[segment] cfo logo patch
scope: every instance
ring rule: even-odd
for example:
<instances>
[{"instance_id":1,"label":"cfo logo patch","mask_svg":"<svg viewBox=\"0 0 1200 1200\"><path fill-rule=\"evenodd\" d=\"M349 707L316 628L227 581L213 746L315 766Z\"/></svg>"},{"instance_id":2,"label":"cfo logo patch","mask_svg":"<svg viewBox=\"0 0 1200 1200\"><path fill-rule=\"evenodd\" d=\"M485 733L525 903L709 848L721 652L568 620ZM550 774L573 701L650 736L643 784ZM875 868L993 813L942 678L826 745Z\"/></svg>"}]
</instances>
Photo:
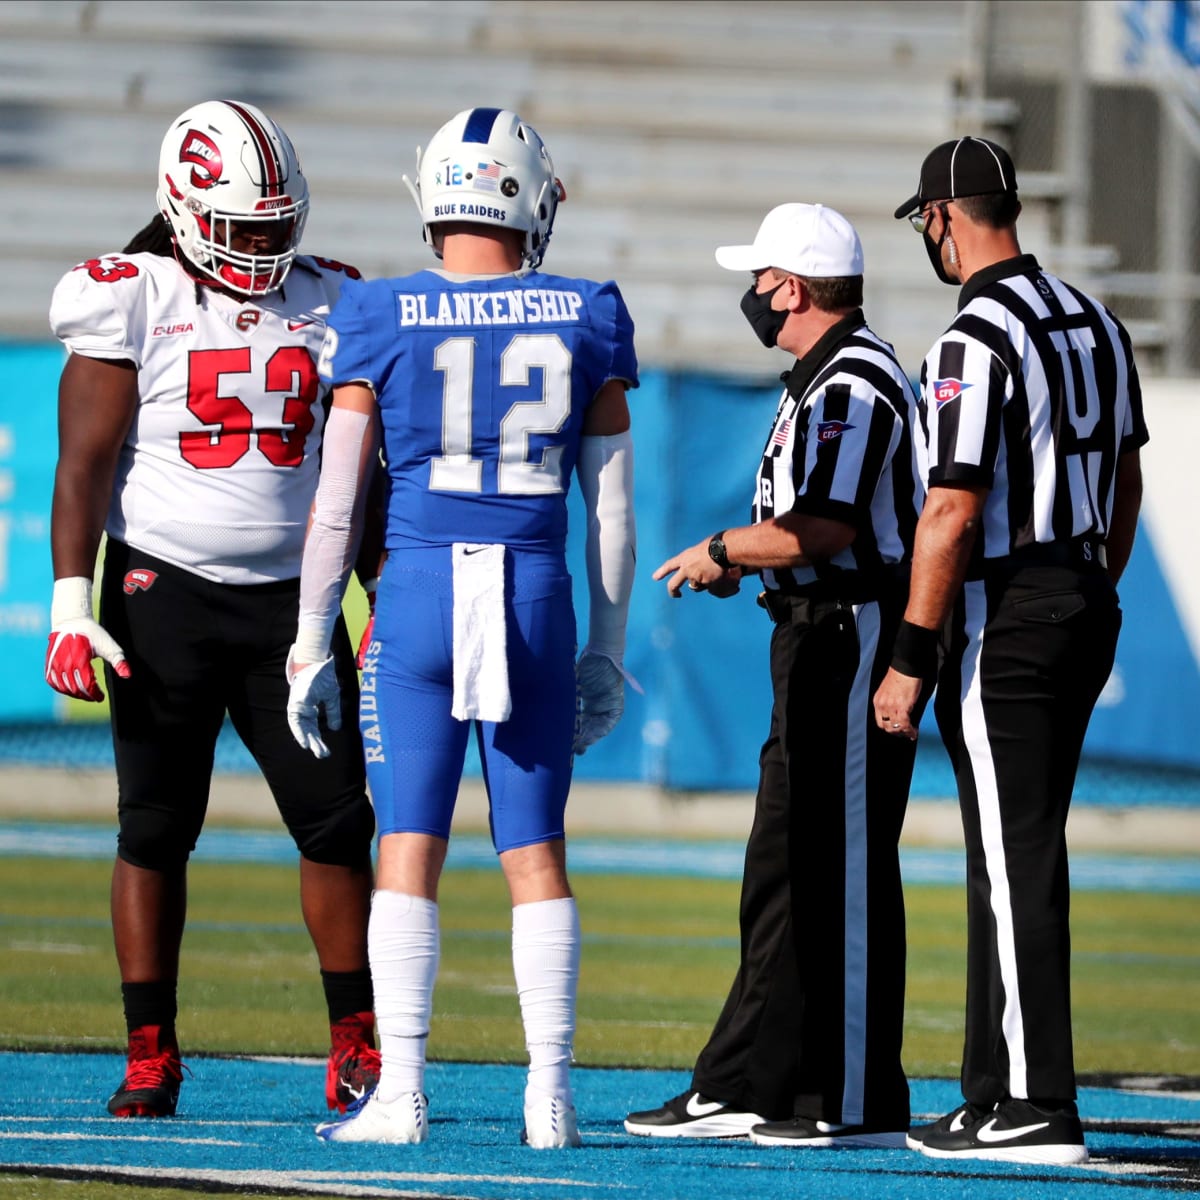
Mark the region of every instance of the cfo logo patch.
<instances>
[{"instance_id":1,"label":"cfo logo patch","mask_svg":"<svg viewBox=\"0 0 1200 1200\"><path fill-rule=\"evenodd\" d=\"M853 430L856 426L837 420L832 420L817 423L817 439L820 444L830 443L840 437L846 431Z\"/></svg>"},{"instance_id":2,"label":"cfo logo patch","mask_svg":"<svg viewBox=\"0 0 1200 1200\"><path fill-rule=\"evenodd\" d=\"M128 572L124 578L123 589L126 594L132 595L138 590L146 591L152 586L158 577L156 572L145 569L135 569Z\"/></svg>"},{"instance_id":3,"label":"cfo logo patch","mask_svg":"<svg viewBox=\"0 0 1200 1200\"><path fill-rule=\"evenodd\" d=\"M937 408L948 402L958 398L964 392L975 385L953 378L933 380L931 387L933 398Z\"/></svg>"}]
</instances>

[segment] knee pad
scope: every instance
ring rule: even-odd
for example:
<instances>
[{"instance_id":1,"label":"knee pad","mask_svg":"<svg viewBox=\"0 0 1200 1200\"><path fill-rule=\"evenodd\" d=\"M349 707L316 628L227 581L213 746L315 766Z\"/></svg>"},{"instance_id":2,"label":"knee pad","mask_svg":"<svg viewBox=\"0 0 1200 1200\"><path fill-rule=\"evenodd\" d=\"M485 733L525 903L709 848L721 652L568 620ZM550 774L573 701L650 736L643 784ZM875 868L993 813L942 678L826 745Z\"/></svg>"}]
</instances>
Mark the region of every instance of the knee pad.
<instances>
[{"instance_id":1,"label":"knee pad","mask_svg":"<svg viewBox=\"0 0 1200 1200\"><path fill-rule=\"evenodd\" d=\"M135 867L162 872L182 869L186 864L198 838L199 830L193 829L180 813L141 808L124 810L120 814L120 826L118 838L118 857Z\"/></svg>"},{"instance_id":2,"label":"knee pad","mask_svg":"<svg viewBox=\"0 0 1200 1200\"><path fill-rule=\"evenodd\" d=\"M358 867L369 862L375 829L374 812L365 793L360 792L353 798L317 815L302 825L290 825L290 831L300 853L312 862L333 866Z\"/></svg>"}]
</instances>

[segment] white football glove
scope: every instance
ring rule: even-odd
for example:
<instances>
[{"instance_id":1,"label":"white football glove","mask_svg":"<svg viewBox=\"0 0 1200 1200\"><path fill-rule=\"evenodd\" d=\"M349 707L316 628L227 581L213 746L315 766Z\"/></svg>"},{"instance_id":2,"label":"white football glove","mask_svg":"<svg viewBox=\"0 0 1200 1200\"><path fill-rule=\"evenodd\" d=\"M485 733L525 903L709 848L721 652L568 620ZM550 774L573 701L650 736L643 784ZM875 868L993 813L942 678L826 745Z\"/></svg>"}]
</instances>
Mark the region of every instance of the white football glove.
<instances>
[{"instance_id":1,"label":"white football glove","mask_svg":"<svg viewBox=\"0 0 1200 1200\"><path fill-rule=\"evenodd\" d=\"M122 648L92 616L92 580L80 576L55 580L51 608L51 627L45 665L45 680L54 690L73 698L97 702L104 700L104 694L97 681L92 662L97 656L108 662L120 678L129 678L131 673Z\"/></svg>"},{"instance_id":2,"label":"white football glove","mask_svg":"<svg viewBox=\"0 0 1200 1200\"><path fill-rule=\"evenodd\" d=\"M321 735L319 720L320 710L324 708L326 722L330 730L340 730L342 722L339 684L333 657L309 664L297 673L293 666L294 645L288 655L286 673L290 688L287 710L289 728L298 744L319 759L328 757L330 752Z\"/></svg>"},{"instance_id":3,"label":"white football glove","mask_svg":"<svg viewBox=\"0 0 1200 1200\"><path fill-rule=\"evenodd\" d=\"M584 649L576 666L578 705L573 753L580 755L589 747L612 731L621 718L624 708L624 672L611 658Z\"/></svg>"}]
</instances>

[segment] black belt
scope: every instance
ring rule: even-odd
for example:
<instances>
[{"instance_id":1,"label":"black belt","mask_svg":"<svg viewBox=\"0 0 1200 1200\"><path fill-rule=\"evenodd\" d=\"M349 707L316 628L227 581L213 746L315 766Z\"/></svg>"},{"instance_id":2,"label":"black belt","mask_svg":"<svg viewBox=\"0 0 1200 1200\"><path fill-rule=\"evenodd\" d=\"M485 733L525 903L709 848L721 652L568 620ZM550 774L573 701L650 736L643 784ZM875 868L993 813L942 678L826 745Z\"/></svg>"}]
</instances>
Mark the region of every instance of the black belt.
<instances>
[{"instance_id":1,"label":"black belt","mask_svg":"<svg viewBox=\"0 0 1200 1200\"><path fill-rule=\"evenodd\" d=\"M1006 556L984 559L978 568L969 573L968 578L978 579L991 572L1018 569L1024 567L1058 566L1085 571L1101 571L1107 568L1106 548L1102 540L1094 535L1047 543L1034 543L1018 548Z\"/></svg>"},{"instance_id":2,"label":"black belt","mask_svg":"<svg viewBox=\"0 0 1200 1200\"><path fill-rule=\"evenodd\" d=\"M838 581L843 585L836 588L821 582L810 584L785 592L775 589L768 589L758 593L757 604L765 610L772 621L777 624L786 624L793 620L797 610L809 607L817 602L847 606L866 602L877 598L878 593L870 595L856 595L848 593L843 581Z\"/></svg>"}]
</instances>

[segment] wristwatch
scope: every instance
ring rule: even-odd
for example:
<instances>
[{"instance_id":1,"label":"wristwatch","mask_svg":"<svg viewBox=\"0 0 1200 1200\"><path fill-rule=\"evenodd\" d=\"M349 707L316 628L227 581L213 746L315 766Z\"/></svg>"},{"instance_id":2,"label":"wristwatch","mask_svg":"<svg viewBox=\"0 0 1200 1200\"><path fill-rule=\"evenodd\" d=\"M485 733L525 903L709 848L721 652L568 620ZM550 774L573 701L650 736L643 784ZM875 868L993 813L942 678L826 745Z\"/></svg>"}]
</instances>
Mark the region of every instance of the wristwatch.
<instances>
[{"instance_id":1,"label":"wristwatch","mask_svg":"<svg viewBox=\"0 0 1200 1200\"><path fill-rule=\"evenodd\" d=\"M729 559L724 542L724 529L713 535L708 544L708 554L713 561L724 570L729 570L733 565Z\"/></svg>"}]
</instances>

